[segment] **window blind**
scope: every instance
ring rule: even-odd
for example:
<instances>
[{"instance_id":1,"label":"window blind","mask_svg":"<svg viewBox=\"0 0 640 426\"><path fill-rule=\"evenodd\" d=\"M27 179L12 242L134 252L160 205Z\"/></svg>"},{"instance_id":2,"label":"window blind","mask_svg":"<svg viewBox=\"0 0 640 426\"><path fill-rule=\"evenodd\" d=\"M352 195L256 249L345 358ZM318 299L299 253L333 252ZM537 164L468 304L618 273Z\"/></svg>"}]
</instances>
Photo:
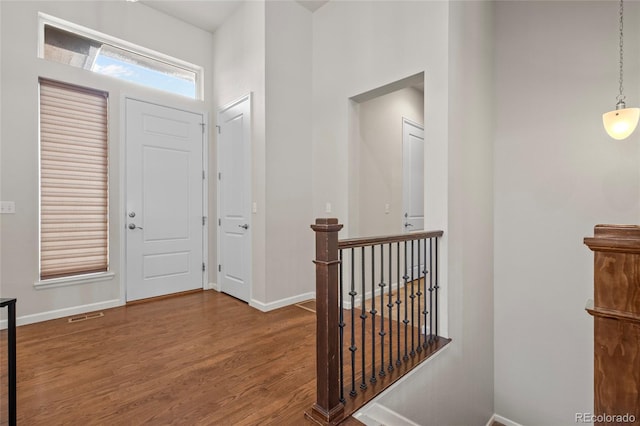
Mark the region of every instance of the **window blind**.
<instances>
[{"instance_id":1,"label":"window blind","mask_svg":"<svg viewBox=\"0 0 640 426\"><path fill-rule=\"evenodd\" d=\"M47 80L40 78L40 279L45 279L104 271L108 271L108 190L107 93Z\"/></svg>"}]
</instances>

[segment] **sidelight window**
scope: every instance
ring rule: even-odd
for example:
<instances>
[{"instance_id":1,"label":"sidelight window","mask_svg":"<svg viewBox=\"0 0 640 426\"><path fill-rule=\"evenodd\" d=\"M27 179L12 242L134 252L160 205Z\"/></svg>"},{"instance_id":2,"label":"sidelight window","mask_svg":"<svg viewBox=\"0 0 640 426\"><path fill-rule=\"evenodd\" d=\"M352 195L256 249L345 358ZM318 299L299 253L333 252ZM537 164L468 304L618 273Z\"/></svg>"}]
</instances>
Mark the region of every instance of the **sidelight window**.
<instances>
[{"instance_id":1,"label":"sidelight window","mask_svg":"<svg viewBox=\"0 0 640 426\"><path fill-rule=\"evenodd\" d=\"M108 153L107 111L108 93L44 79L40 79L40 280L102 272L107 272L109 268L108 223Z\"/></svg>"}]
</instances>

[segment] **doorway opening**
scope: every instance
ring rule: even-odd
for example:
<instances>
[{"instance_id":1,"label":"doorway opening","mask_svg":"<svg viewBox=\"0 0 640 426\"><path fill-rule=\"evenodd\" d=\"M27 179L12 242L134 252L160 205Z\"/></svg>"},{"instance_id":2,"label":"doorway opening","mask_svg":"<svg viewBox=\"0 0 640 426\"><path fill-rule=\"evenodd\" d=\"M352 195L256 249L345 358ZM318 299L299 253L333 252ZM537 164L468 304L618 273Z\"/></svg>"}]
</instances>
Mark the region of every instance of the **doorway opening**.
<instances>
[{"instance_id":1,"label":"doorway opening","mask_svg":"<svg viewBox=\"0 0 640 426\"><path fill-rule=\"evenodd\" d=\"M349 178L349 237L359 237L397 234L424 229L424 72L414 75L355 96L350 99Z\"/></svg>"},{"instance_id":2,"label":"doorway opening","mask_svg":"<svg viewBox=\"0 0 640 426\"><path fill-rule=\"evenodd\" d=\"M247 95L218 110L218 139L217 143L218 171L218 282L221 291L245 302L251 300L252 275L251 172L251 96Z\"/></svg>"}]
</instances>

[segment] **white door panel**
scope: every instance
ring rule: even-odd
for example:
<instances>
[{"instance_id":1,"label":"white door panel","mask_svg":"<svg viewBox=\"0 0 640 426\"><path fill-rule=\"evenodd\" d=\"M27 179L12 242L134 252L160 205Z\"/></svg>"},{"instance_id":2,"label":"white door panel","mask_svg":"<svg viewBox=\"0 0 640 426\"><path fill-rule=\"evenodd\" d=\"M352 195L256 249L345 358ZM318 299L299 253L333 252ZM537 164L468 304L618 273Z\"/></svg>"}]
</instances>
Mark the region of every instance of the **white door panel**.
<instances>
[{"instance_id":1,"label":"white door panel","mask_svg":"<svg viewBox=\"0 0 640 426\"><path fill-rule=\"evenodd\" d=\"M422 125L403 118L403 231L412 232L424 230L424 130ZM417 244L413 244L413 257L410 248L407 261L414 265L409 273L410 277L420 277L420 271L424 270L424 259L419 255Z\"/></svg>"},{"instance_id":2,"label":"white door panel","mask_svg":"<svg viewBox=\"0 0 640 426\"><path fill-rule=\"evenodd\" d=\"M251 145L250 136L250 99L248 96L219 111L218 122L220 131L218 135L219 203L220 232L219 237L220 244L219 253L220 262L219 275L221 291L248 302L250 298L251 278L251 244L250 207L251 203L250 186Z\"/></svg>"},{"instance_id":3,"label":"white door panel","mask_svg":"<svg viewBox=\"0 0 640 426\"><path fill-rule=\"evenodd\" d=\"M416 123L403 118L403 228L405 232L424 230L424 131L423 127Z\"/></svg>"},{"instance_id":4,"label":"white door panel","mask_svg":"<svg viewBox=\"0 0 640 426\"><path fill-rule=\"evenodd\" d=\"M189 239L189 187L191 183L189 177L189 152L180 151L163 148L144 146L143 151L143 185L145 236L146 241Z\"/></svg>"},{"instance_id":5,"label":"white door panel","mask_svg":"<svg viewBox=\"0 0 640 426\"><path fill-rule=\"evenodd\" d=\"M203 178L203 148L202 115L138 101L126 99L126 196L127 200L126 259L126 288L128 301L202 288L203 240Z\"/></svg>"}]
</instances>

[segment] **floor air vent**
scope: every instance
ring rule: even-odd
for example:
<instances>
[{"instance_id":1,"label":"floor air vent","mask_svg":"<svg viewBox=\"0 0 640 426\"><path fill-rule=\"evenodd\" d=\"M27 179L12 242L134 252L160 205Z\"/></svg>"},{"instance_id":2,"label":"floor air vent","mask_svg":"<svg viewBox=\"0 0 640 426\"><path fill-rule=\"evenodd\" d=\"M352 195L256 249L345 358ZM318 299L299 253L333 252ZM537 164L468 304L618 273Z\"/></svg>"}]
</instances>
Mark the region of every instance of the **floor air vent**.
<instances>
[{"instance_id":1,"label":"floor air vent","mask_svg":"<svg viewBox=\"0 0 640 426\"><path fill-rule=\"evenodd\" d=\"M104 313L102 312L95 312L97 313L93 313L85 314L69 318L68 321L70 323L80 322L83 321L97 318L104 317Z\"/></svg>"}]
</instances>

